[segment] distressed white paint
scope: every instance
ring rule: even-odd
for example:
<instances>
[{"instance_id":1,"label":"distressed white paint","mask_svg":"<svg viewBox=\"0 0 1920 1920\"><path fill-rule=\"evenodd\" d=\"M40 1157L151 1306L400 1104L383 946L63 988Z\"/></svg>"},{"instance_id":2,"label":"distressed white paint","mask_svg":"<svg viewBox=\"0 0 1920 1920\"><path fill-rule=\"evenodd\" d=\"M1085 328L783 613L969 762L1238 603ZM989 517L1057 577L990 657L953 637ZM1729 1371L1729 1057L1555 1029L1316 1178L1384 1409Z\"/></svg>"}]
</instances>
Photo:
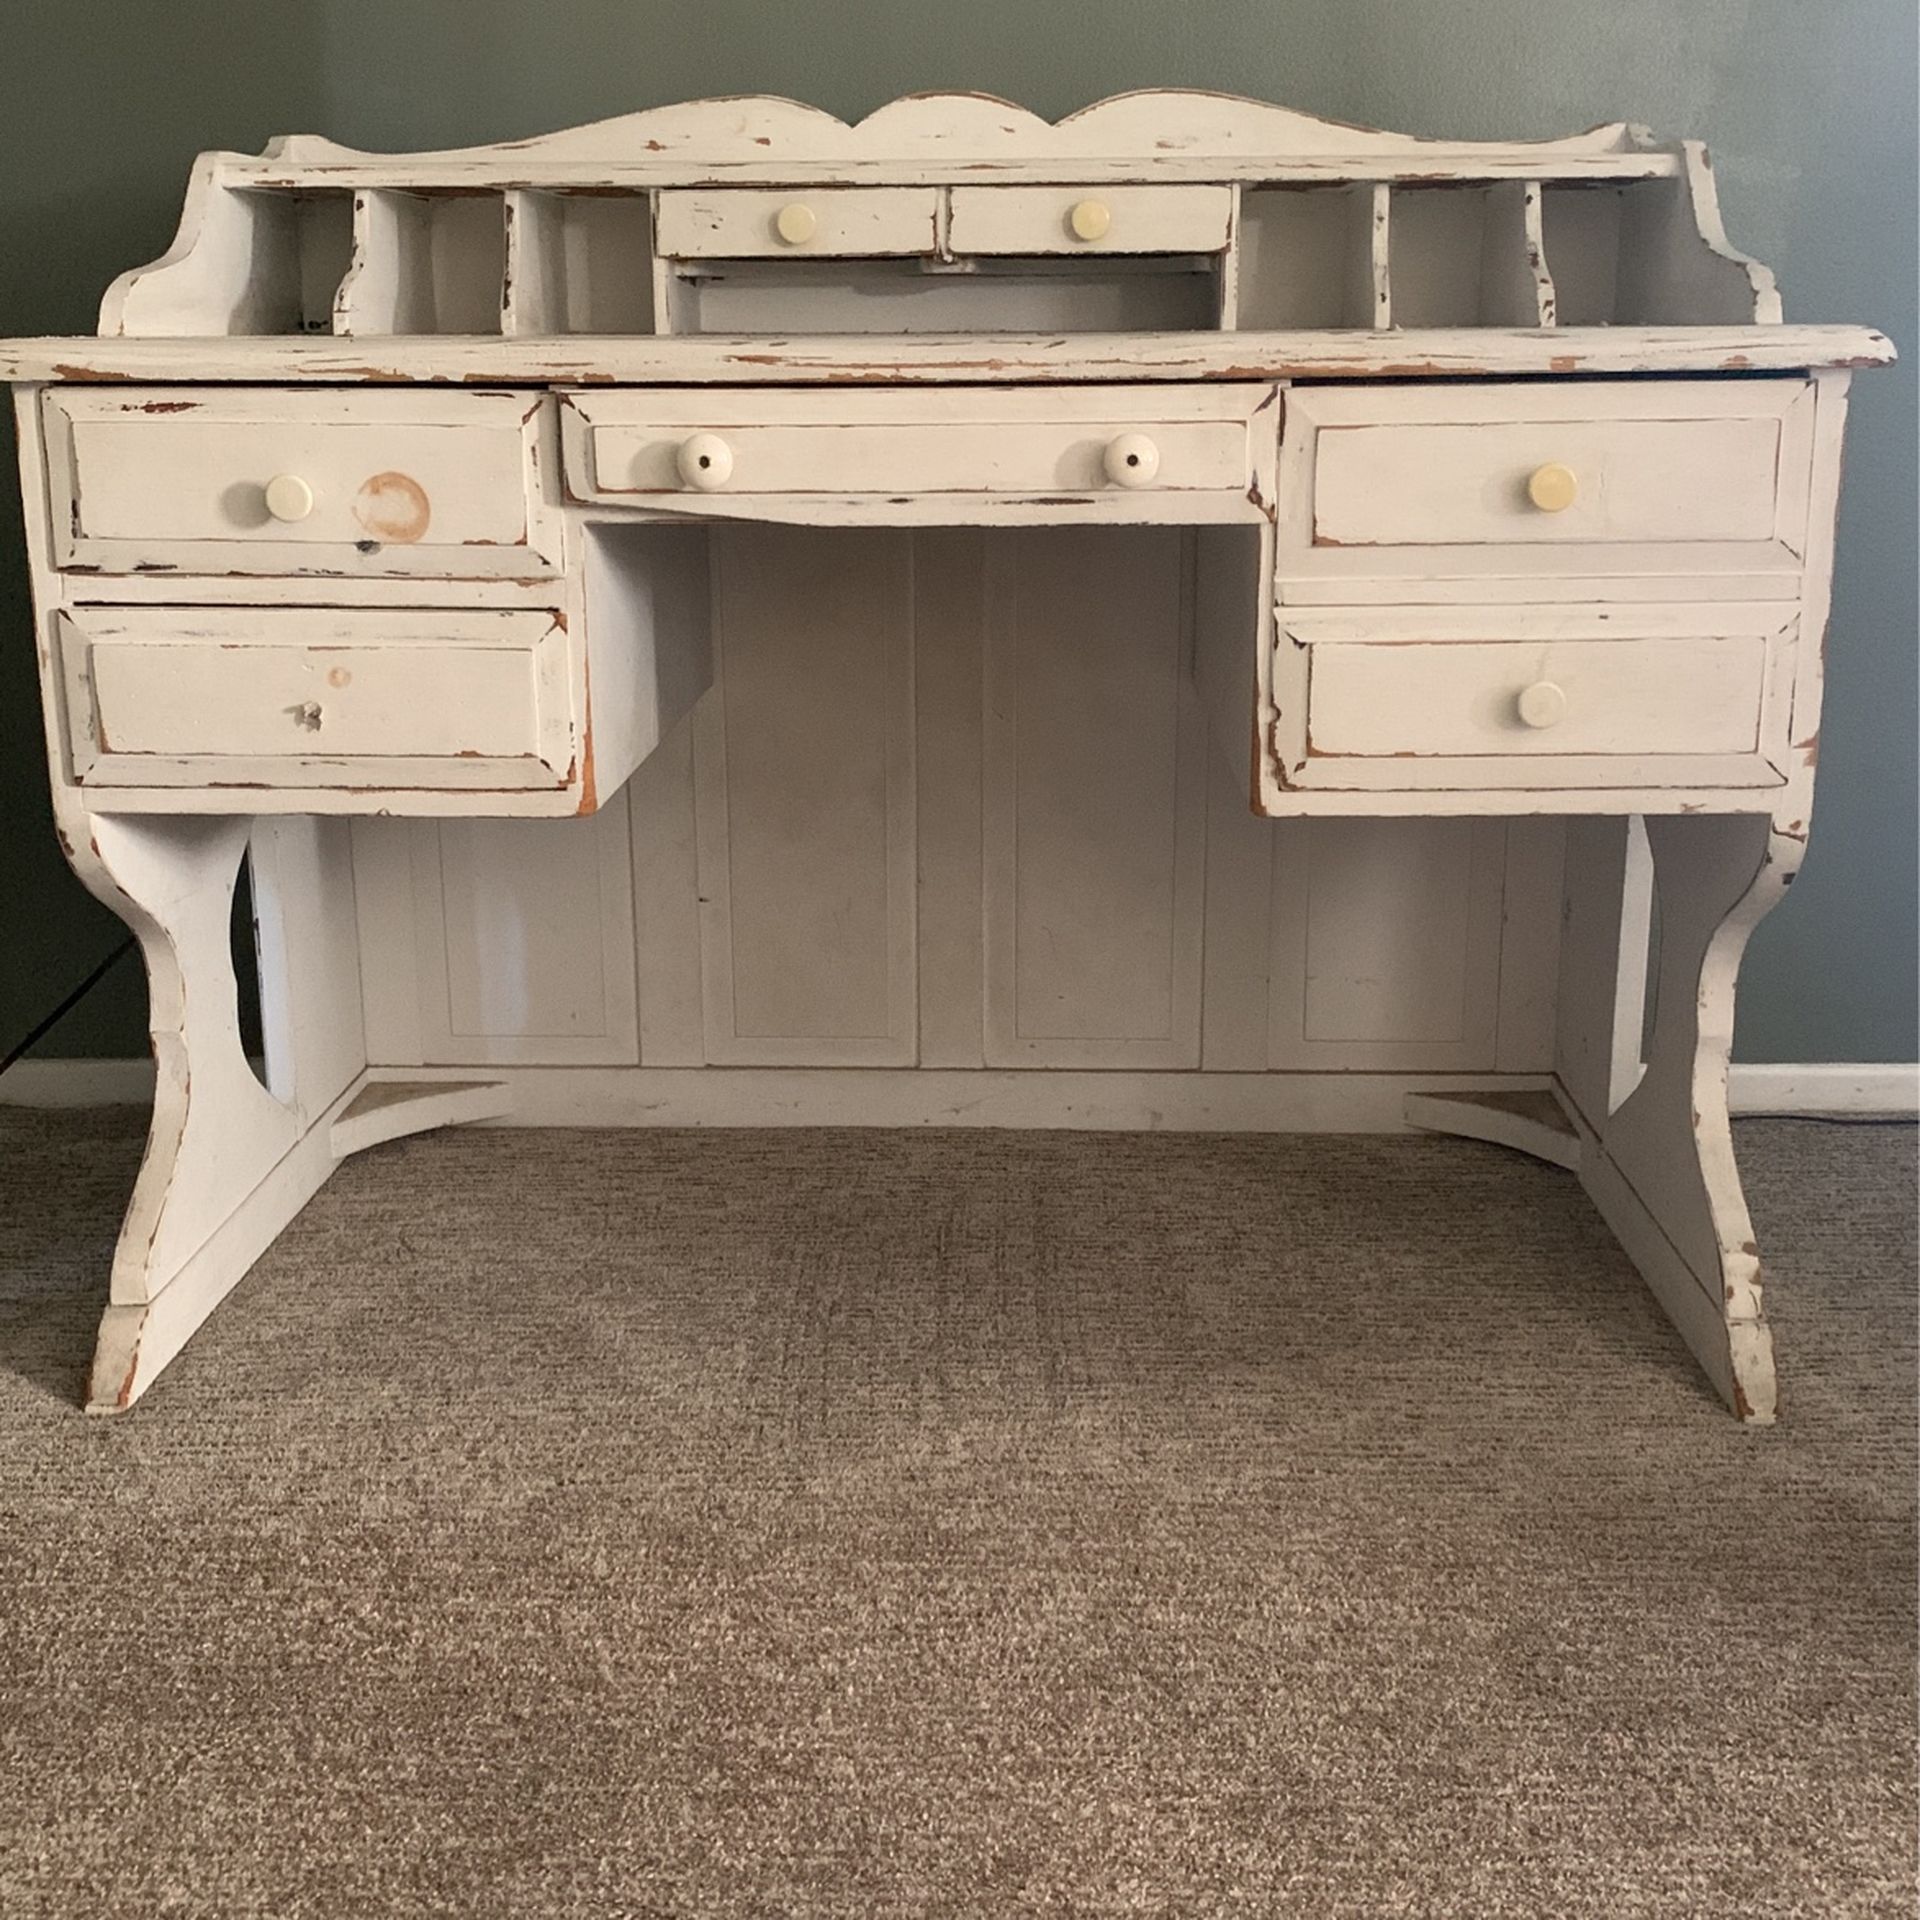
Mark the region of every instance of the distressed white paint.
<instances>
[{"instance_id":1,"label":"distressed white paint","mask_svg":"<svg viewBox=\"0 0 1920 1920\"><path fill-rule=\"evenodd\" d=\"M948 248L955 254L1210 254L1225 250L1231 237L1231 192L1223 186L1103 186L1090 195L1073 186L1010 186L952 188Z\"/></svg>"},{"instance_id":2,"label":"distressed white paint","mask_svg":"<svg viewBox=\"0 0 1920 1920\"><path fill-rule=\"evenodd\" d=\"M1256 519L1271 496L1280 408L1275 386L1226 385L1174 390L1128 386L1097 390L1047 389L1017 394L959 388L901 392L708 394L568 393L561 413L568 490L577 499L670 514L851 524L1024 524L1097 521L1159 523ZM1144 485L1114 476L1107 461L1116 443L1143 437L1153 446L1153 471Z\"/></svg>"},{"instance_id":3,"label":"distressed white paint","mask_svg":"<svg viewBox=\"0 0 1920 1920\"><path fill-rule=\"evenodd\" d=\"M229 384L435 381L477 386L549 384L780 386L818 382L858 385L1022 384L1042 380L1071 386L1122 379L1167 382L1262 379L1341 381L1489 376L1759 373L1890 365L1896 351L1884 333L1837 323L1756 328L1732 325L1501 329L1409 329L1382 336L1349 323L1324 329L1133 332L1089 338L1050 338L1000 329L783 339L715 335L668 338L620 329L587 339L458 337L340 341L272 335L223 337L216 357L197 339L36 337L0 341L0 379L17 382L87 380Z\"/></svg>"},{"instance_id":4,"label":"distressed white paint","mask_svg":"<svg viewBox=\"0 0 1920 1920\"><path fill-rule=\"evenodd\" d=\"M1890 357L1866 328L1784 328L1770 275L1727 245L1701 151L1618 125L1556 143L1422 143L1219 96L1145 92L1054 124L976 94L899 101L852 127L787 101L696 102L493 150L366 156L306 136L196 167L174 249L109 290L97 342L12 342L55 818L75 867L139 935L154 995L155 1129L117 1257L92 1399L128 1403L346 1151L420 1127L514 1111L532 1120L1448 1126L1573 1164L1715 1380L1749 1418L1774 1403L1757 1264L1724 1123L1733 979L1745 934L1786 885L1808 828L1847 370ZM227 927L235 867L252 850L267 1081L240 1054Z\"/></svg>"},{"instance_id":5,"label":"distressed white paint","mask_svg":"<svg viewBox=\"0 0 1920 1920\"><path fill-rule=\"evenodd\" d=\"M938 251L942 198L934 188L813 188L795 192L777 189L666 190L659 196L656 227L658 252L669 259L835 256L858 257L928 254Z\"/></svg>"},{"instance_id":6,"label":"distressed white paint","mask_svg":"<svg viewBox=\"0 0 1920 1920\"><path fill-rule=\"evenodd\" d=\"M94 610L58 616L70 731L72 778L82 787L240 786L399 788L565 787L575 779L581 731L572 701L569 638L551 614L517 610L448 613L282 609Z\"/></svg>"},{"instance_id":7,"label":"distressed white paint","mask_svg":"<svg viewBox=\"0 0 1920 1920\"><path fill-rule=\"evenodd\" d=\"M52 388L45 397L57 564L113 573L524 577L557 573L561 566L560 527L544 500L536 464L549 408L527 395L354 391L302 395L138 389ZM311 497L310 511L293 523L272 516L266 490L276 480L296 481Z\"/></svg>"}]
</instances>

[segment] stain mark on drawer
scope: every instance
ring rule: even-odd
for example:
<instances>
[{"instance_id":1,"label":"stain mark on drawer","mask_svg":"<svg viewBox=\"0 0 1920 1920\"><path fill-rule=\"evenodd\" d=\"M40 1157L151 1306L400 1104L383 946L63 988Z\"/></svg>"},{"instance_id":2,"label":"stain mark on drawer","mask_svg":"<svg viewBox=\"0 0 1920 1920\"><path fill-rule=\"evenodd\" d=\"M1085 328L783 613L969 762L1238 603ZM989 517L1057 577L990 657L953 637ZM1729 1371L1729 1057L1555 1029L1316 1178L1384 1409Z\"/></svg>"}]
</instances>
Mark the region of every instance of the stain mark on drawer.
<instances>
[{"instance_id":1,"label":"stain mark on drawer","mask_svg":"<svg viewBox=\"0 0 1920 1920\"><path fill-rule=\"evenodd\" d=\"M392 543L414 543L424 536L431 520L431 506L425 490L411 476L393 470L371 476L360 488L353 506L354 518L375 538Z\"/></svg>"}]
</instances>

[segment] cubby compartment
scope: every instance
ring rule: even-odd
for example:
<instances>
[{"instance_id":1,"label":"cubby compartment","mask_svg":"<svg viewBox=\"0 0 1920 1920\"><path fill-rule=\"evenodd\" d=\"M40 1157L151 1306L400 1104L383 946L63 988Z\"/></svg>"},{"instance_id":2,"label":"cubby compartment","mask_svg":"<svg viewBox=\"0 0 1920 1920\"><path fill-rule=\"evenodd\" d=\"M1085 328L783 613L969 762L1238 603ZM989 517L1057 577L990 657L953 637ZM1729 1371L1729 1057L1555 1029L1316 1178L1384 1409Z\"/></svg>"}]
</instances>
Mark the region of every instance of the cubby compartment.
<instances>
[{"instance_id":1,"label":"cubby compartment","mask_svg":"<svg viewBox=\"0 0 1920 1920\"><path fill-rule=\"evenodd\" d=\"M1555 292L1542 240L1542 191L1538 182L1507 181L1489 184L1397 185L1392 192L1390 268L1393 324L1400 327L1549 326L1556 324Z\"/></svg>"},{"instance_id":2,"label":"cubby compartment","mask_svg":"<svg viewBox=\"0 0 1920 1920\"><path fill-rule=\"evenodd\" d=\"M1543 232L1547 260L1559 291L1559 316L1562 325L1753 324L1759 317L1758 290L1748 262L1704 239L1685 178L1663 178L1623 184L1547 183L1543 190Z\"/></svg>"},{"instance_id":3,"label":"cubby compartment","mask_svg":"<svg viewBox=\"0 0 1920 1920\"><path fill-rule=\"evenodd\" d=\"M507 266L502 325L512 335L645 335L655 330L651 220L647 195L639 192L552 192L517 190L506 195Z\"/></svg>"},{"instance_id":4,"label":"cubby compartment","mask_svg":"<svg viewBox=\"0 0 1920 1920\"><path fill-rule=\"evenodd\" d=\"M1220 276L1215 258L1189 256L1115 256L1084 260L1043 258L978 259L935 266L916 260L722 260L676 263L668 280L671 333L830 334L1009 332L1059 333L1212 330L1220 324Z\"/></svg>"},{"instance_id":5,"label":"cubby compartment","mask_svg":"<svg viewBox=\"0 0 1920 1920\"><path fill-rule=\"evenodd\" d=\"M237 196L245 211L254 266L246 283L247 298L231 316L234 332L273 334L329 333L336 294L349 269L353 250L353 195L342 190L286 194L255 192Z\"/></svg>"},{"instance_id":6,"label":"cubby compartment","mask_svg":"<svg viewBox=\"0 0 1920 1920\"><path fill-rule=\"evenodd\" d=\"M504 195L492 192L418 194L386 189L365 189L353 196L353 259L334 306L334 331L344 335L483 334L500 332L505 269Z\"/></svg>"},{"instance_id":7,"label":"cubby compartment","mask_svg":"<svg viewBox=\"0 0 1920 1920\"><path fill-rule=\"evenodd\" d=\"M1251 189L1242 194L1237 323L1243 329L1373 328L1389 325L1386 281L1388 190L1384 185L1363 183L1328 187L1282 187Z\"/></svg>"}]
</instances>

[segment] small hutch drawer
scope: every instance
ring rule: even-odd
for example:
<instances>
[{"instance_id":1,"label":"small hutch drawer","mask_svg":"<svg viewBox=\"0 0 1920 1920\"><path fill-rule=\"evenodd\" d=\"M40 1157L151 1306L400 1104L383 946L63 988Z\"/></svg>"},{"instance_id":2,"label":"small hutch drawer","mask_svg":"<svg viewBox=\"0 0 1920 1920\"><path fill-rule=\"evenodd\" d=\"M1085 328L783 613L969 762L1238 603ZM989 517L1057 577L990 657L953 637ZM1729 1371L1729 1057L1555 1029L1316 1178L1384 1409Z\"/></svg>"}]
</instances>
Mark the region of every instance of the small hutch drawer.
<instances>
[{"instance_id":1,"label":"small hutch drawer","mask_svg":"<svg viewBox=\"0 0 1920 1920\"><path fill-rule=\"evenodd\" d=\"M561 526L542 498L538 448L548 403L517 394L234 389L63 389L44 397L56 566L115 573L546 578L562 566Z\"/></svg>"},{"instance_id":2,"label":"small hutch drawer","mask_svg":"<svg viewBox=\"0 0 1920 1920\"><path fill-rule=\"evenodd\" d=\"M1796 570L1805 551L1814 397L1807 381L1789 379L1715 382L1505 384L1301 389L1291 396L1282 463L1282 573L1410 567L1441 574L1559 565L1569 571L1648 572L1690 569L1701 558L1774 570Z\"/></svg>"},{"instance_id":3,"label":"small hutch drawer","mask_svg":"<svg viewBox=\"0 0 1920 1920\"><path fill-rule=\"evenodd\" d=\"M1287 783L1300 788L1407 789L1471 787L1768 786L1783 782L1796 621L1792 607L1758 605L1739 608L1408 610L1390 617L1282 611L1275 677L1282 735L1291 740Z\"/></svg>"},{"instance_id":4,"label":"small hutch drawer","mask_svg":"<svg viewBox=\"0 0 1920 1920\"><path fill-rule=\"evenodd\" d=\"M1120 253L1219 253L1229 245L1232 226L1232 190L1221 185L955 187L951 199L949 244L954 254L1025 255Z\"/></svg>"},{"instance_id":5,"label":"small hutch drawer","mask_svg":"<svg viewBox=\"0 0 1920 1920\"><path fill-rule=\"evenodd\" d=\"M568 492L579 500L684 513L805 519L804 502L831 503L856 517L902 524L981 524L1004 514L1034 520L1095 505L1106 518L1146 523L1257 520L1269 495L1280 404L1273 385L1202 387L891 390L727 393L708 391L569 394L561 416Z\"/></svg>"},{"instance_id":6,"label":"small hutch drawer","mask_svg":"<svg viewBox=\"0 0 1920 1920\"><path fill-rule=\"evenodd\" d=\"M659 197L655 244L661 257L682 259L817 256L852 258L932 254L938 247L939 189L931 187L810 187L787 189L664 190Z\"/></svg>"},{"instance_id":7,"label":"small hutch drawer","mask_svg":"<svg viewBox=\"0 0 1920 1920\"><path fill-rule=\"evenodd\" d=\"M461 790L563 788L573 780L577 734L566 631L551 612L280 609L100 609L58 616L72 774L85 787L220 786Z\"/></svg>"}]
</instances>

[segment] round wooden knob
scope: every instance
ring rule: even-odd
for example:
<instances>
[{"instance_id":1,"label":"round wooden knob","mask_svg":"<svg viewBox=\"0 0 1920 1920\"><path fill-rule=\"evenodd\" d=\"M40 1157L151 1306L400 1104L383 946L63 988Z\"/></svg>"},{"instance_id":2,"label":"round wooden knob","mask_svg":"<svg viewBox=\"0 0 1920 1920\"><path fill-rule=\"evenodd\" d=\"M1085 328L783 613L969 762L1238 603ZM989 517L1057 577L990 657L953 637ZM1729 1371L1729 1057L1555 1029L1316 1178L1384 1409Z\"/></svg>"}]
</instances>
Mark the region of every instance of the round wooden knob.
<instances>
[{"instance_id":1,"label":"round wooden knob","mask_svg":"<svg viewBox=\"0 0 1920 1920\"><path fill-rule=\"evenodd\" d=\"M1111 212L1107 204L1094 200L1083 200L1072 207L1069 216L1069 225L1074 237L1085 242L1097 241L1108 235L1112 222Z\"/></svg>"},{"instance_id":2,"label":"round wooden knob","mask_svg":"<svg viewBox=\"0 0 1920 1920\"><path fill-rule=\"evenodd\" d=\"M316 498L309 483L297 475L279 474L270 479L263 488L266 511L276 521L291 523L304 520L312 513Z\"/></svg>"},{"instance_id":3,"label":"round wooden knob","mask_svg":"<svg viewBox=\"0 0 1920 1920\"><path fill-rule=\"evenodd\" d=\"M677 451L677 468L683 480L696 489L710 491L724 487L731 477L734 463L733 452L724 439L712 433L697 433L683 442Z\"/></svg>"},{"instance_id":4,"label":"round wooden knob","mask_svg":"<svg viewBox=\"0 0 1920 1920\"><path fill-rule=\"evenodd\" d=\"M817 231L818 223L814 211L804 203L795 202L782 206L775 216L774 226L779 239L789 245L802 245L813 239Z\"/></svg>"},{"instance_id":5,"label":"round wooden knob","mask_svg":"<svg viewBox=\"0 0 1920 1920\"><path fill-rule=\"evenodd\" d=\"M1108 479L1116 485L1135 488L1147 486L1157 477L1160 463L1159 451L1153 440L1143 433L1127 432L1109 442L1103 454L1103 466Z\"/></svg>"},{"instance_id":6,"label":"round wooden knob","mask_svg":"<svg viewBox=\"0 0 1920 1920\"><path fill-rule=\"evenodd\" d=\"M1550 463L1537 468L1527 480L1527 494L1533 506L1543 512L1558 513L1572 506L1578 495L1578 480L1573 471L1563 464Z\"/></svg>"},{"instance_id":7,"label":"round wooden knob","mask_svg":"<svg viewBox=\"0 0 1920 1920\"><path fill-rule=\"evenodd\" d=\"M1527 687L1516 696L1516 707L1519 719L1529 728L1544 729L1553 727L1565 717L1568 704L1566 695L1561 687L1549 681L1541 681Z\"/></svg>"}]
</instances>

